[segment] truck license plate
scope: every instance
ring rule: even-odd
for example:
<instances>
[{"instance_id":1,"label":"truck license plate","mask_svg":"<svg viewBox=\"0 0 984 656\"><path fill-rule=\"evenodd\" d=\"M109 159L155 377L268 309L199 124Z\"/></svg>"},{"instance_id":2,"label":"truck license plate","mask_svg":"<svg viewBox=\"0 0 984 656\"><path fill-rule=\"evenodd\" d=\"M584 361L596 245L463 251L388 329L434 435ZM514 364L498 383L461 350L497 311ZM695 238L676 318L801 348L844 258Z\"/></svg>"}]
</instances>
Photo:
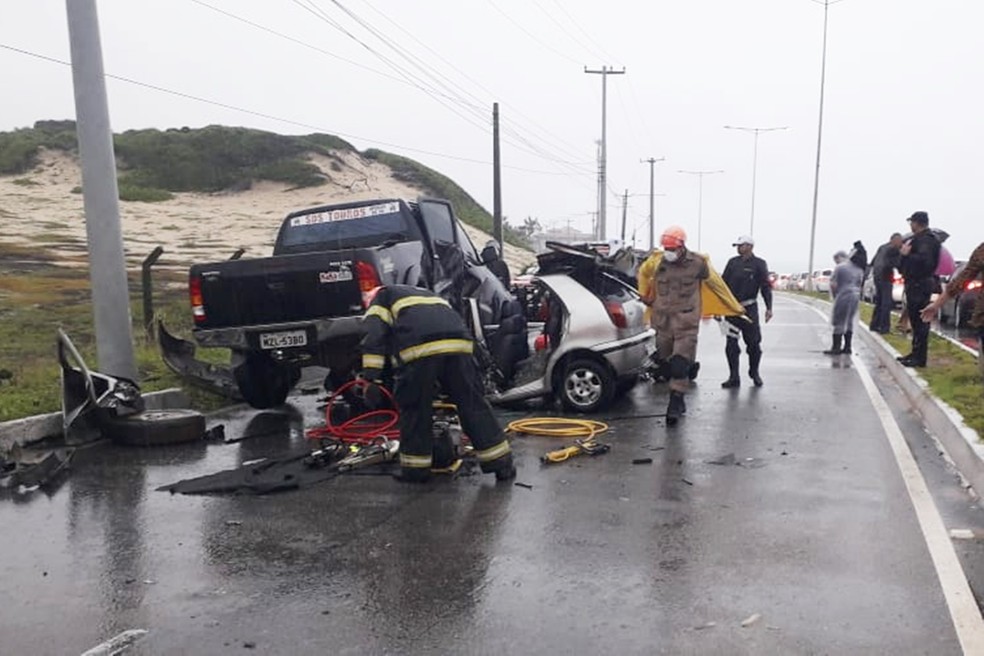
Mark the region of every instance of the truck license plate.
<instances>
[{"instance_id":1,"label":"truck license plate","mask_svg":"<svg viewBox=\"0 0 984 656\"><path fill-rule=\"evenodd\" d=\"M261 349L272 349L303 346L307 345L307 335L305 330L294 330L271 333L260 333L260 345Z\"/></svg>"}]
</instances>

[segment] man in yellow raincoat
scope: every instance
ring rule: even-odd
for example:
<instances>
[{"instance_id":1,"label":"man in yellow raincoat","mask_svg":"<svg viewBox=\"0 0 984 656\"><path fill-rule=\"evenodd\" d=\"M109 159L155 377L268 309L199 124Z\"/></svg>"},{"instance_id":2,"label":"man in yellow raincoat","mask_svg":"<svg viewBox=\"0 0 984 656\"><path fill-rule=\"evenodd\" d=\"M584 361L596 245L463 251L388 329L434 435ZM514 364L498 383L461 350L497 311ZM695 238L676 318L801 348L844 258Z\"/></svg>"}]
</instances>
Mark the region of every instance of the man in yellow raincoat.
<instances>
[{"instance_id":1,"label":"man in yellow raincoat","mask_svg":"<svg viewBox=\"0 0 984 656\"><path fill-rule=\"evenodd\" d=\"M736 316L744 314L743 308L711 265L707 256L690 251L686 246L686 233L680 226L670 226L662 234L660 240L663 251L654 251L640 266L638 272L638 289L643 301L649 308L649 324L655 329L657 355L668 362L670 381L670 397L667 409L667 425L673 427L686 412L684 395L690 386L690 373L695 363L699 323L702 316Z\"/></svg>"}]
</instances>

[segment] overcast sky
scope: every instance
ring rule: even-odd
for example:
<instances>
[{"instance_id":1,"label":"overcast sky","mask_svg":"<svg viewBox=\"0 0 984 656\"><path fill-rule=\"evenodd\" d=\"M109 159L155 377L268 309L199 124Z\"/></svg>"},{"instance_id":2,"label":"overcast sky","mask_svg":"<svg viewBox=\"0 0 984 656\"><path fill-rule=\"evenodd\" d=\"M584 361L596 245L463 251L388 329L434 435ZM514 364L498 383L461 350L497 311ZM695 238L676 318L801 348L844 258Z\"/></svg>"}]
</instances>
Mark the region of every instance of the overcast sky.
<instances>
[{"instance_id":1,"label":"overcast sky","mask_svg":"<svg viewBox=\"0 0 984 656\"><path fill-rule=\"evenodd\" d=\"M671 222L687 229L690 246L708 252L719 271L734 251L729 244L751 228L753 135L722 126L789 127L759 136L754 223L755 251L777 271L805 271L808 263L816 151L824 6L813 0L314 0L98 0L108 92L113 131L219 124L298 134L316 131L338 134L360 149L375 147L417 159L452 178L492 211L491 106L498 101L501 115L504 213L514 226L533 215L546 227L572 225L588 232L597 203L597 144L601 136L601 76L584 72L609 66L626 74L608 76L608 238L621 234L621 193L629 191L627 238L648 247L649 166L639 160L665 157L655 168L657 234ZM947 246L961 260L984 238L984 161L979 152L984 141L984 3L979 0L842 0L829 7L826 91L814 269L830 266L832 252L861 238L871 253L894 230L906 232L905 218L919 208L929 212L932 225L951 232ZM69 55L65 0L4 1L0 16L0 131L75 116L71 77ZM698 177L678 170L724 170L703 178L702 211L698 222Z\"/></svg>"}]
</instances>

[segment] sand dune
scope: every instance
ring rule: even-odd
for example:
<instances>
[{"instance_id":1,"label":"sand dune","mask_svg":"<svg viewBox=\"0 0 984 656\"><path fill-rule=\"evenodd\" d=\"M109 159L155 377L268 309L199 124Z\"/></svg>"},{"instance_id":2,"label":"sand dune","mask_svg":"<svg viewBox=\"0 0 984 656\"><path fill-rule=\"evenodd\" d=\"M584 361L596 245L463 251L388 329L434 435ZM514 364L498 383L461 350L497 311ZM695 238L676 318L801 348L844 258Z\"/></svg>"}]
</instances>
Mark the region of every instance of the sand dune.
<instances>
[{"instance_id":1,"label":"sand dune","mask_svg":"<svg viewBox=\"0 0 984 656\"><path fill-rule=\"evenodd\" d=\"M262 181L245 191L216 193L178 193L173 200L153 203L120 201L120 209L124 246L128 267L135 268L159 245L165 250L157 266L183 271L193 262L225 259L242 247L245 257L269 256L278 227L286 213L315 205L379 197L416 198L422 192L392 177L388 167L350 152L337 152L342 166L330 166L333 160L319 154L311 158L332 180L321 187L291 190L284 184ZM0 176L0 242L32 247L51 253L65 266L83 266L87 260L87 241L79 165L73 157L59 151L43 151L39 164L32 172L14 176ZM535 260L533 253L506 244L504 257L514 273ZM467 225L466 230L479 250L490 236Z\"/></svg>"}]
</instances>

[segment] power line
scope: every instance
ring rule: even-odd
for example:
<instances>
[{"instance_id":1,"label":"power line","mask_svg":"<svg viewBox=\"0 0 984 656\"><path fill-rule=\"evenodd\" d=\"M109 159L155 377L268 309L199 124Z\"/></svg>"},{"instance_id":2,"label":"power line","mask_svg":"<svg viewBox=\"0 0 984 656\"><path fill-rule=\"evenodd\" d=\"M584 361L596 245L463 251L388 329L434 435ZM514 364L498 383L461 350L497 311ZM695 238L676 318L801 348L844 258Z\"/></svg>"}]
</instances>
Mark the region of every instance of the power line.
<instances>
[{"instance_id":1,"label":"power line","mask_svg":"<svg viewBox=\"0 0 984 656\"><path fill-rule=\"evenodd\" d=\"M399 29L413 40L454 70L465 79L492 97L497 95L466 72L462 70L431 47L424 41L415 36L412 30L407 30L385 13L378 9L367 0L362 0L369 8L378 14L384 19ZM554 146L559 146L562 150L570 146L538 124L528 115L522 112L510 103L502 103L515 112L548 137L555 140ZM566 155L577 157L572 151L568 151ZM547 144L547 139L542 140Z\"/></svg>"},{"instance_id":2,"label":"power line","mask_svg":"<svg viewBox=\"0 0 984 656\"><path fill-rule=\"evenodd\" d=\"M356 61L337 54L320 47L301 40L222 9L207 3L202 0L189 0L192 2L237 21L320 53L351 65L396 82L417 88L416 86L406 79L386 73Z\"/></svg>"},{"instance_id":3,"label":"power line","mask_svg":"<svg viewBox=\"0 0 984 656\"><path fill-rule=\"evenodd\" d=\"M371 34L424 74L430 76L432 81L453 93L456 91L437 78L439 76L451 82L448 78L439 73L435 74L429 71L427 66L421 63L418 58L395 45L394 40L388 37L336 0L329 0L337 7ZM356 36L321 9L314 0L306 0L307 4L299 0L293 0L294 3L310 12L361 45L389 66L417 80L422 84L427 84L419 76L406 70ZM524 138L519 141L533 149L529 149L518 146L520 150L536 155L560 165L570 167L574 172L587 173L586 171L578 170L576 165L533 146ZM466 109L483 121L487 120L484 110L463 100L457 95L457 101ZM438 98L435 98L453 112L474 126L474 122L463 116ZM487 133L491 133L487 124L483 122L480 128ZM433 97L432 88L426 89L420 88Z\"/></svg>"},{"instance_id":4,"label":"power line","mask_svg":"<svg viewBox=\"0 0 984 656\"><path fill-rule=\"evenodd\" d=\"M549 12L542 6L538 0L532 0L533 4L553 23L566 35L575 43L582 48L593 57L598 57L598 53L585 46L584 44L573 35ZM606 59L603 55L601 59Z\"/></svg>"},{"instance_id":5,"label":"power line","mask_svg":"<svg viewBox=\"0 0 984 656\"><path fill-rule=\"evenodd\" d=\"M415 86L429 95L472 126L477 127L488 134L492 134L490 128L486 125L476 122L471 118L464 115L441 99L427 83L389 58L372 47L328 15L319 7L309 0L310 6L306 4L301 0L292 0L295 4L336 29L353 40L397 72L416 82Z\"/></svg>"},{"instance_id":6,"label":"power line","mask_svg":"<svg viewBox=\"0 0 984 656\"><path fill-rule=\"evenodd\" d=\"M189 100L203 103L262 118L355 140L371 144L458 161L487 165L491 165L491 161L455 155L383 141L270 114L163 87L131 78L105 73L107 78ZM0 48L35 58L69 67L71 62L1 43ZM504 166L504 168L543 175L562 175L566 177L573 177L569 174L538 170L512 166Z\"/></svg>"},{"instance_id":7,"label":"power line","mask_svg":"<svg viewBox=\"0 0 984 656\"><path fill-rule=\"evenodd\" d=\"M599 48L603 56L602 60L615 60L619 58L611 57L591 36L587 31L583 29L570 13L565 9L559 0L553 0L559 9L571 22L587 39L590 42Z\"/></svg>"},{"instance_id":8,"label":"power line","mask_svg":"<svg viewBox=\"0 0 984 656\"><path fill-rule=\"evenodd\" d=\"M232 19L328 56L369 71L380 76L415 88L431 95L439 95L452 102L457 102L470 109L483 112L480 117L484 120L484 104L479 108L457 97L443 93L432 87L426 89L419 83L404 77L394 76L344 57L286 34L266 27L255 22L214 6L202 0L190 0L193 2ZM554 160L571 166L573 171L578 174L591 175L590 171L576 168L579 163L567 161L533 145L530 141L520 135L518 130L510 130L510 134L515 134L514 138L528 145L534 151L528 153L545 159ZM440 58L440 55L414 37L410 31L404 31ZM320 11L320 18L329 20L318 8L301 7L309 11ZM559 171L557 172L539 172L545 174L566 175L570 172ZM400 26L383 14L385 18L398 27ZM388 37L384 39L377 36L386 43L390 41ZM375 11L379 11L369 5Z\"/></svg>"},{"instance_id":9,"label":"power line","mask_svg":"<svg viewBox=\"0 0 984 656\"><path fill-rule=\"evenodd\" d=\"M521 31L544 48L563 58L576 64L580 64L580 62L573 58L546 44L535 35L528 30L520 23L511 17L492 0L486 0L491 6Z\"/></svg>"}]
</instances>

